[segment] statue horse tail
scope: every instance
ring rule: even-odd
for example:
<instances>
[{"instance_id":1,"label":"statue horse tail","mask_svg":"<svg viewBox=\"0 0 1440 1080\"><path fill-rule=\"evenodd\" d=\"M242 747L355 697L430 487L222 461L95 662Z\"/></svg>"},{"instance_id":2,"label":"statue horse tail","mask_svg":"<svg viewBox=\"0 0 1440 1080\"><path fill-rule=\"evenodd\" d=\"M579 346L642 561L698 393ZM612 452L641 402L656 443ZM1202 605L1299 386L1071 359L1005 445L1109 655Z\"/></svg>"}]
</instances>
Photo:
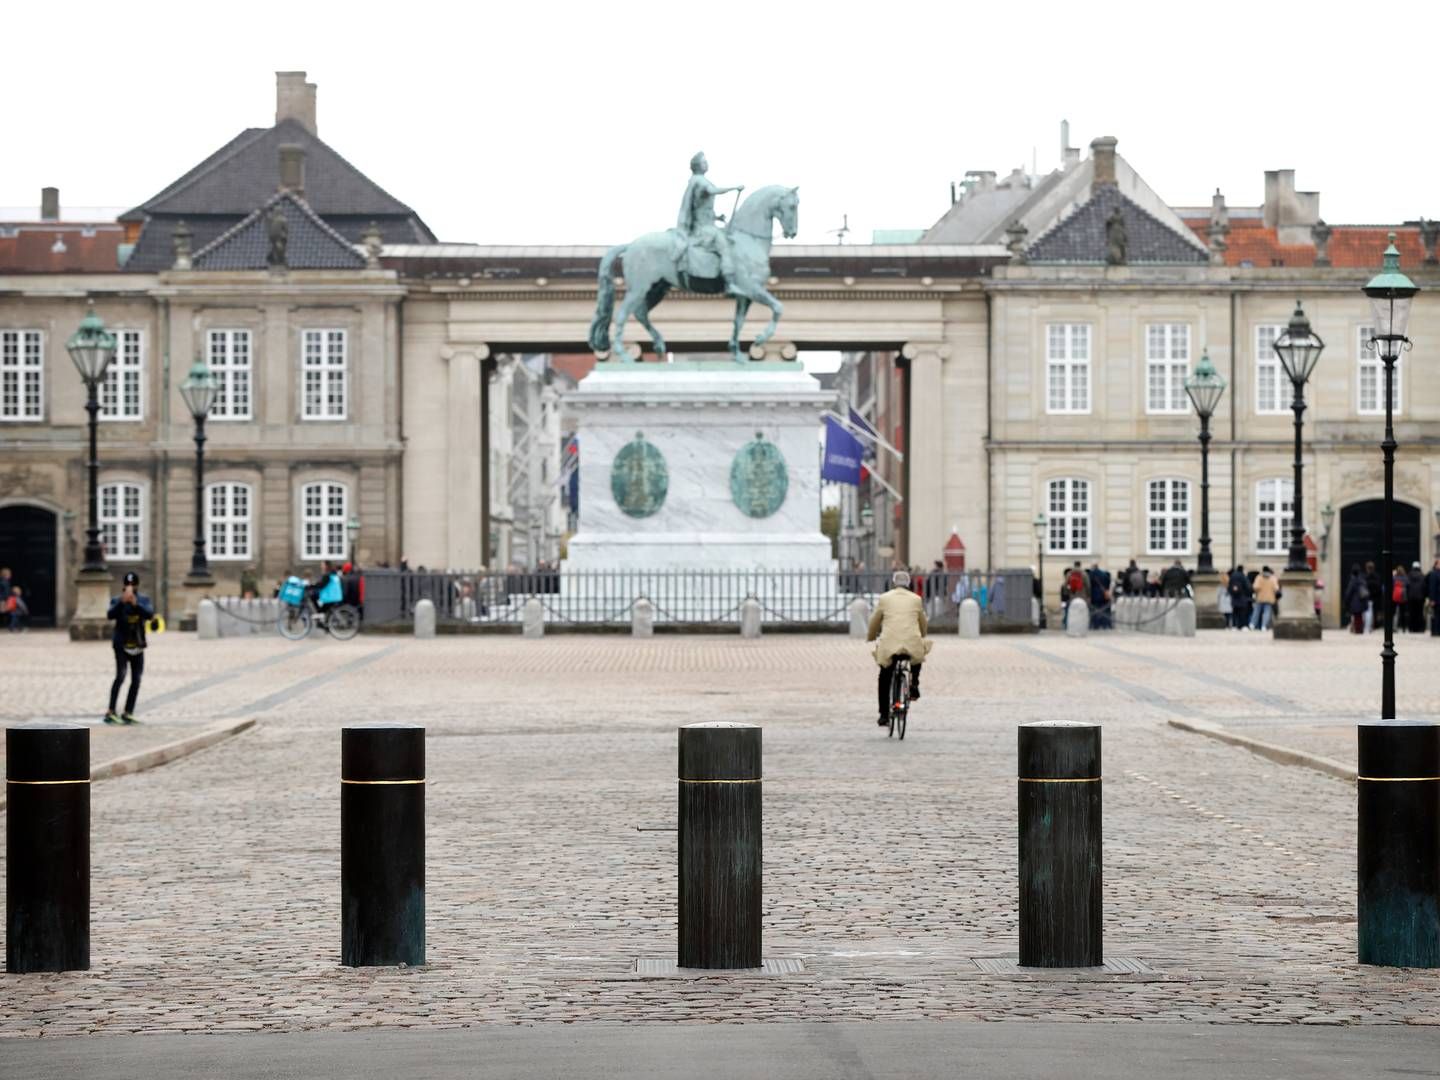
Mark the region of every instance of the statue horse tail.
<instances>
[{"instance_id":1,"label":"statue horse tail","mask_svg":"<svg viewBox=\"0 0 1440 1080\"><path fill-rule=\"evenodd\" d=\"M610 331L615 299L614 264L623 254L629 245L619 245L609 249L600 262L598 275L597 308L589 330L589 344L596 353L605 352L611 348Z\"/></svg>"}]
</instances>

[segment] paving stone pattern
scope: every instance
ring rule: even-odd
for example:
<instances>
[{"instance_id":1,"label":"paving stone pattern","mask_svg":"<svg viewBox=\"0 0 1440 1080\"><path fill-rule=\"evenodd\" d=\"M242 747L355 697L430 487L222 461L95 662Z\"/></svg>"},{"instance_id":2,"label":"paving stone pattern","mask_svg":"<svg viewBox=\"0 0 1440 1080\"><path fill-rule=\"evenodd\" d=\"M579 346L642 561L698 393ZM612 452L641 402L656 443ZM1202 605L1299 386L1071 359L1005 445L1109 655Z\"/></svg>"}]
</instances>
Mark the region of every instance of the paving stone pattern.
<instances>
[{"instance_id":1,"label":"paving stone pattern","mask_svg":"<svg viewBox=\"0 0 1440 1080\"><path fill-rule=\"evenodd\" d=\"M1048 636L937 641L905 742L888 741L872 719L874 668L863 645L843 637L457 638L308 643L170 636L150 656L151 726L182 728L255 709L261 726L178 763L94 786L92 971L0 978L0 1035L464 1026L482 1022L919 1018L1440 1024L1440 973L1363 968L1355 962L1354 789L1343 782L1168 727L1170 716L1195 715L1229 724L1374 714L1379 659L1335 634L1319 645L1215 632L1188 639ZM801 960L801 973L646 978L635 961L675 957L675 833L636 827L674 824L677 726L716 718L761 723L765 729L765 936L767 956ZM1154 970L1005 974L1003 965L974 963L1016 954L1016 723L1061 718L1104 722L1106 952ZM351 970L339 967L339 731L345 721L418 721L428 725L428 961L422 969ZM87 714L109 681L102 650L32 633L10 655L0 716ZM1413 716L1440 710L1415 647L1401 659L1401 708Z\"/></svg>"}]
</instances>

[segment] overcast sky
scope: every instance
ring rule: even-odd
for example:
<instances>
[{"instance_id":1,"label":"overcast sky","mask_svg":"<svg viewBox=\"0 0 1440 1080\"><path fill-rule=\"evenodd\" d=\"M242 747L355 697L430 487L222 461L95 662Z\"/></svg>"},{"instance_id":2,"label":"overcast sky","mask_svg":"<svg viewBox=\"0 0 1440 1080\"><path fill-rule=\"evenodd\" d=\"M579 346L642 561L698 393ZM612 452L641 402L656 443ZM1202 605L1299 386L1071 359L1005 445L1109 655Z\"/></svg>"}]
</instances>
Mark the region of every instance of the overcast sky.
<instances>
[{"instance_id":1,"label":"overcast sky","mask_svg":"<svg viewBox=\"0 0 1440 1080\"><path fill-rule=\"evenodd\" d=\"M1057 164L1060 120L1069 119L1075 146L1112 133L1121 152L1171 205L1207 204L1217 185L1232 204L1259 204L1265 168L1295 168L1299 188L1322 191L1321 214L1331 223L1390 222L1440 214L1433 96L1439 3L1391 2L1380 8L1251 0L1242 4L842 3L529 3L165 4L16 4L2 19L9 43L0 72L4 141L0 206L38 205L40 186L59 186L63 206L130 206L145 200L245 127L274 123L274 70L304 69L318 86L319 135L377 182L418 211L441 239L490 243L615 243L673 223L693 151L704 148L721 185L799 184L802 242L827 242L848 213L852 241L868 242L872 228L927 227L947 209L949 183L969 170Z\"/></svg>"}]
</instances>

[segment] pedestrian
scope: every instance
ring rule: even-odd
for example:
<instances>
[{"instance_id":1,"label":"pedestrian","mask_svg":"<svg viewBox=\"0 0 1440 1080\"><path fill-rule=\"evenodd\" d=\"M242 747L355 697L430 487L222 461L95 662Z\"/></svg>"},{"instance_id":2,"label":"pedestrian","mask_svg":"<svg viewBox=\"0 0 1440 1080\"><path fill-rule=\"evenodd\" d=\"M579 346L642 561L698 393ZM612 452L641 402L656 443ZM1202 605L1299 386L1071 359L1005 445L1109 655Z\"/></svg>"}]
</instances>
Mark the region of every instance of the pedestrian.
<instances>
[{"instance_id":1,"label":"pedestrian","mask_svg":"<svg viewBox=\"0 0 1440 1080\"><path fill-rule=\"evenodd\" d=\"M1188 573L1184 568L1179 559L1176 559L1171 566L1164 571L1161 578L1161 591L1166 598L1177 599L1188 595L1190 582Z\"/></svg>"},{"instance_id":2,"label":"pedestrian","mask_svg":"<svg viewBox=\"0 0 1440 1080\"><path fill-rule=\"evenodd\" d=\"M1420 563L1417 559L1412 564L1407 581L1408 629L1411 634L1425 634L1426 579Z\"/></svg>"},{"instance_id":3,"label":"pedestrian","mask_svg":"<svg viewBox=\"0 0 1440 1080\"><path fill-rule=\"evenodd\" d=\"M1238 630L1249 630L1253 592L1243 565L1237 565L1231 573L1229 580L1229 591L1231 596L1233 609L1233 627Z\"/></svg>"},{"instance_id":4,"label":"pedestrian","mask_svg":"<svg viewBox=\"0 0 1440 1080\"><path fill-rule=\"evenodd\" d=\"M1112 578L1109 572L1101 569L1098 562L1093 563L1088 573L1090 585L1091 627L1095 629L1111 629L1110 610Z\"/></svg>"},{"instance_id":5,"label":"pedestrian","mask_svg":"<svg viewBox=\"0 0 1440 1080\"><path fill-rule=\"evenodd\" d=\"M1087 601L1090 595L1089 581L1080 561L1076 560L1066 574L1061 586L1061 599L1064 611L1061 626L1067 629L1071 603L1076 600Z\"/></svg>"},{"instance_id":6,"label":"pedestrian","mask_svg":"<svg viewBox=\"0 0 1440 1080\"><path fill-rule=\"evenodd\" d=\"M0 597L9 597L15 584L10 567L0 567Z\"/></svg>"},{"instance_id":7,"label":"pedestrian","mask_svg":"<svg viewBox=\"0 0 1440 1080\"><path fill-rule=\"evenodd\" d=\"M105 724L133 724L137 722L134 713L143 674L147 623L154 618L154 608L150 598L138 592L139 576L134 571L124 574L122 593L111 601L107 618L115 621L112 642L116 665L116 674L110 692L109 707L104 717ZM131 678L124 713L117 715L116 708L120 691L125 681L127 669Z\"/></svg>"},{"instance_id":8,"label":"pedestrian","mask_svg":"<svg viewBox=\"0 0 1440 1080\"><path fill-rule=\"evenodd\" d=\"M1254 608L1249 625L1251 630L1270 630L1279 591L1278 582L1269 566L1263 566L1261 571L1253 583Z\"/></svg>"},{"instance_id":9,"label":"pedestrian","mask_svg":"<svg viewBox=\"0 0 1440 1080\"><path fill-rule=\"evenodd\" d=\"M1373 561L1367 561L1364 566L1364 571L1367 589L1370 597L1370 601L1365 613L1364 631L1367 635L1373 631L1375 624L1375 615L1379 605L1383 605L1383 595L1381 578Z\"/></svg>"},{"instance_id":10,"label":"pedestrian","mask_svg":"<svg viewBox=\"0 0 1440 1080\"><path fill-rule=\"evenodd\" d=\"M12 585L7 594L0 594L3 609L6 614L9 632L15 633L26 631L25 620L30 613L23 597L23 589L18 585Z\"/></svg>"},{"instance_id":11,"label":"pedestrian","mask_svg":"<svg viewBox=\"0 0 1440 1080\"><path fill-rule=\"evenodd\" d=\"M1139 567L1136 560L1132 558L1125 572L1125 586L1127 594L1133 597L1141 597L1145 594L1146 578L1145 571Z\"/></svg>"},{"instance_id":12,"label":"pedestrian","mask_svg":"<svg viewBox=\"0 0 1440 1080\"><path fill-rule=\"evenodd\" d=\"M1440 636L1440 558L1436 558L1433 567L1426 577L1426 594L1430 604L1431 636Z\"/></svg>"},{"instance_id":13,"label":"pedestrian","mask_svg":"<svg viewBox=\"0 0 1440 1080\"><path fill-rule=\"evenodd\" d=\"M1232 628L1234 624L1233 617L1234 613L1233 600L1230 593L1229 584L1230 576L1234 568L1226 571L1225 578L1216 588L1216 605L1218 613L1224 618L1226 629Z\"/></svg>"},{"instance_id":14,"label":"pedestrian","mask_svg":"<svg viewBox=\"0 0 1440 1080\"><path fill-rule=\"evenodd\" d=\"M1351 633L1363 634L1366 620L1366 612L1370 609L1371 598L1362 568L1357 562L1352 566L1349 579L1344 593L1343 602L1351 620Z\"/></svg>"},{"instance_id":15,"label":"pedestrian","mask_svg":"<svg viewBox=\"0 0 1440 1080\"><path fill-rule=\"evenodd\" d=\"M1392 632L1404 632L1409 624L1406 615L1407 610L1408 576L1402 565L1396 565L1392 572L1391 582L1392 624Z\"/></svg>"}]
</instances>

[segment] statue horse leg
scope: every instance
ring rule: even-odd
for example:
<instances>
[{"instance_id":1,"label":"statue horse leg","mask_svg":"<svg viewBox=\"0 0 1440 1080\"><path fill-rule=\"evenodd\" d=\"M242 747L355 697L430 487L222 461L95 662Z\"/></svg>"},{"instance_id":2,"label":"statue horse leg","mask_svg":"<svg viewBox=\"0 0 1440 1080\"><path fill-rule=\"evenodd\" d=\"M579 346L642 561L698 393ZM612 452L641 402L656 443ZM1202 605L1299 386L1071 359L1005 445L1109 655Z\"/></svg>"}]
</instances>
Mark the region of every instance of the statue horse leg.
<instances>
[{"instance_id":1,"label":"statue horse leg","mask_svg":"<svg viewBox=\"0 0 1440 1080\"><path fill-rule=\"evenodd\" d=\"M736 292L736 305L732 333L729 343L732 359L737 363L745 363L748 359L740 352L739 341L740 333L752 301L742 294ZM732 285L728 287L733 291L738 286Z\"/></svg>"},{"instance_id":2,"label":"statue horse leg","mask_svg":"<svg viewBox=\"0 0 1440 1080\"><path fill-rule=\"evenodd\" d=\"M669 283L662 280L653 284L645 294L644 301L635 312L635 317L651 336L652 349L659 358L664 358L668 351L665 340L662 335L649 319L649 313L663 299L670 289Z\"/></svg>"},{"instance_id":3,"label":"statue horse leg","mask_svg":"<svg viewBox=\"0 0 1440 1080\"><path fill-rule=\"evenodd\" d=\"M613 327L612 346L612 356L620 362L634 362L623 342L623 333L628 320L643 308L646 293L638 289L629 289L618 309Z\"/></svg>"},{"instance_id":4,"label":"statue horse leg","mask_svg":"<svg viewBox=\"0 0 1440 1080\"><path fill-rule=\"evenodd\" d=\"M769 307L772 313L769 323L756 338L755 345L763 345L773 337L777 329L779 321L783 313L783 304L762 285L754 287L753 298Z\"/></svg>"}]
</instances>

